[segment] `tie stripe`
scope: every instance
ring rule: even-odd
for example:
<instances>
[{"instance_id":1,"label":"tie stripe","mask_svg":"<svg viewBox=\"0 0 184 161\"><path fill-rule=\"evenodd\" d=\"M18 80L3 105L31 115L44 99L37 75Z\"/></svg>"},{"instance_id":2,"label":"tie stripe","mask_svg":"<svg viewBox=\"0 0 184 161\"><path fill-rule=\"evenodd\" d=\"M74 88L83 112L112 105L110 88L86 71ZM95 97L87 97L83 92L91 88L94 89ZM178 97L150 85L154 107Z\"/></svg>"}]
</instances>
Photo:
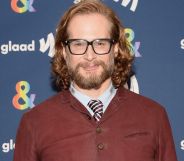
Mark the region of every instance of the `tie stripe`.
<instances>
[{"instance_id":1,"label":"tie stripe","mask_svg":"<svg viewBox=\"0 0 184 161\"><path fill-rule=\"evenodd\" d=\"M88 104L88 105L92 110L94 113L94 117L96 121L99 121L102 116L103 112L103 103L99 100L90 100Z\"/></svg>"}]
</instances>

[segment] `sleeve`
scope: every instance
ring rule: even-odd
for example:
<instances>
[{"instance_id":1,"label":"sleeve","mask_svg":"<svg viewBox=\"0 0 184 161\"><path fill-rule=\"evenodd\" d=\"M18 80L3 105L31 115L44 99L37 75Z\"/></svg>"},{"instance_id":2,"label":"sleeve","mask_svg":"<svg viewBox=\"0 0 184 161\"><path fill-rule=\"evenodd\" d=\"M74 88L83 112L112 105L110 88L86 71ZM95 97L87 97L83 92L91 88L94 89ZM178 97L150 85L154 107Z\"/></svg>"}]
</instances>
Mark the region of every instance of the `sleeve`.
<instances>
[{"instance_id":1,"label":"sleeve","mask_svg":"<svg viewBox=\"0 0 184 161\"><path fill-rule=\"evenodd\" d=\"M13 159L13 161L38 161L36 153L35 142L34 136L34 132L32 128L31 127L31 122L28 120L27 115L23 115L22 119L21 119L19 127L17 132L15 144L15 149Z\"/></svg>"},{"instance_id":2,"label":"sleeve","mask_svg":"<svg viewBox=\"0 0 184 161\"><path fill-rule=\"evenodd\" d=\"M175 147L172 134L171 128L167 114L164 108L160 116L159 127L158 143L158 147L156 157L157 158L156 161L177 161L176 153L175 151Z\"/></svg>"}]
</instances>

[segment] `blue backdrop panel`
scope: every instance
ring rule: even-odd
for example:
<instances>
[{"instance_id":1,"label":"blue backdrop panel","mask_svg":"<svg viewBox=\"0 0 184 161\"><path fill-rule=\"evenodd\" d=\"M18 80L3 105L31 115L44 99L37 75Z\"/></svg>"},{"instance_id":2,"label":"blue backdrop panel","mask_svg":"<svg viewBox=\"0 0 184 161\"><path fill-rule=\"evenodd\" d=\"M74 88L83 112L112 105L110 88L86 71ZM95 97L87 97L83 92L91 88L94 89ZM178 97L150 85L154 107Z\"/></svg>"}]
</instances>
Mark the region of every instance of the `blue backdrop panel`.
<instances>
[{"instance_id":1,"label":"blue backdrop panel","mask_svg":"<svg viewBox=\"0 0 184 161\"><path fill-rule=\"evenodd\" d=\"M0 1L0 146L0 161L12 161L16 131L22 114L55 93L51 86L50 73L50 62L53 55L54 35L57 24L60 18L70 5L79 1L75 0L68 0L42 1L32 0L26 1L18 0ZM147 96L155 100L164 106L167 110L172 128L178 159L180 161L184 161L184 131L183 122L184 110L182 101L184 97L183 92L184 88L183 84L184 80L184 75L182 71L184 67L184 24L183 20L184 0L171 1L163 0L148 1L144 0L103 0L105 4L111 7L117 14L126 28L127 37L134 49L136 58L134 66L140 94Z\"/></svg>"}]
</instances>

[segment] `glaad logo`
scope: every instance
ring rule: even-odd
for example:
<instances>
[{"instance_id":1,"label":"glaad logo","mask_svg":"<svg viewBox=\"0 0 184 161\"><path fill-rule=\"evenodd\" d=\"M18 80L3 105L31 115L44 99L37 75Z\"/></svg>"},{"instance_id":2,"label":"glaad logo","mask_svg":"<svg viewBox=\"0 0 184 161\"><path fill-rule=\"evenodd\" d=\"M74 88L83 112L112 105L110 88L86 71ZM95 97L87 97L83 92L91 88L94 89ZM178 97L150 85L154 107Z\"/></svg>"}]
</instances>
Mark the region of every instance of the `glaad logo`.
<instances>
[{"instance_id":1,"label":"glaad logo","mask_svg":"<svg viewBox=\"0 0 184 161\"><path fill-rule=\"evenodd\" d=\"M131 11L135 12L136 9L138 4L138 0L126 0L122 0L121 5L125 7L127 7L128 4L132 1L132 4L130 8ZM119 0L112 0L115 2L119 2Z\"/></svg>"},{"instance_id":2,"label":"glaad logo","mask_svg":"<svg viewBox=\"0 0 184 161\"><path fill-rule=\"evenodd\" d=\"M181 150L184 150L184 140L182 140L180 146L181 144Z\"/></svg>"},{"instance_id":3,"label":"glaad logo","mask_svg":"<svg viewBox=\"0 0 184 161\"><path fill-rule=\"evenodd\" d=\"M181 48L182 49L184 49L184 40L183 38L180 42Z\"/></svg>"},{"instance_id":4,"label":"glaad logo","mask_svg":"<svg viewBox=\"0 0 184 161\"><path fill-rule=\"evenodd\" d=\"M35 51L35 42L33 39L32 42L28 44L15 44L11 42L13 41L8 41L8 43L6 44L2 44L1 47L1 53L5 55L8 54L8 53L14 51L12 52L16 52L23 51L21 52L25 51L23 52L28 51Z\"/></svg>"},{"instance_id":5,"label":"glaad logo","mask_svg":"<svg viewBox=\"0 0 184 161\"><path fill-rule=\"evenodd\" d=\"M125 85L123 86L126 88L135 93L139 94L139 87L138 82L135 76L136 75L132 75Z\"/></svg>"},{"instance_id":6,"label":"glaad logo","mask_svg":"<svg viewBox=\"0 0 184 161\"><path fill-rule=\"evenodd\" d=\"M7 153L11 150L15 149L15 144L13 140L14 139L9 139L11 140L7 143L3 143L2 146L2 152Z\"/></svg>"},{"instance_id":7,"label":"glaad logo","mask_svg":"<svg viewBox=\"0 0 184 161\"><path fill-rule=\"evenodd\" d=\"M34 0L11 0L11 6L13 10L14 11L18 13L23 13L27 11L32 12L36 12L35 8L33 6Z\"/></svg>"},{"instance_id":8,"label":"glaad logo","mask_svg":"<svg viewBox=\"0 0 184 161\"><path fill-rule=\"evenodd\" d=\"M16 91L17 93L13 98L12 102L14 107L19 110L24 110L30 107L31 108L32 108L36 105L34 105L34 101L36 96L35 94L31 94L29 98L28 95L27 95L30 90L30 84L26 81L21 81L17 83L16 86Z\"/></svg>"},{"instance_id":9,"label":"glaad logo","mask_svg":"<svg viewBox=\"0 0 184 161\"><path fill-rule=\"evenodd\" d=\"M53 57L55 52L54 47L55 41L53 33L49 33L47 37L47 39L45 42L44 38L43 38L39 40L40 44L40 51L43 53L47 51L49 48L49 51L48 56Z\"/></svg>"},{"instance_id":10,"label":"glaad logo","mask_svg":"<svg viewBox=\"0 0 184 161\"><path fill-rule=\"evenodd\" d=\"M135 57L141 57L143 56L139 53L138 49L139 51L140 46L140 42L135 42L133 46L132 41L134 40L135 36L135 34L133 30L129 28L126 28L125 31L126 36L132 50L132 53L135 54Z\"/></svg>"},{"instance_id":11,"label":"glaad logo","mask_svg":"<svg viewBox=\"0 0 184 161\"><path fill-rule=\"evenodd\" d=\"M130 8L131 11L135 12L136 9L138 4L138 0L126 0L122 0L121 5L125 7L127 7L128 4L132 1L132 4ZM75 1L73 3L77 4L78 3L82 0L74 0ZM119 2L119 0L112 0L115 2Z\"/></svg>"},{"instance_id":12,"label":"glaad logo","mask_svg":"<svg viewBox=\"0 0 184 161\"><path fill-rule=\"evenodd\" d=\"M0 45L0 53L5 55L9 53L10 52L34 52L36 48L35 46L36 44L35 40L32 40L31 43L25 44L18 44L11 42L13 41L8 41L8 43ZM53 57L55 52L54 47L55 41L53 33L49 33L46 40L43 38L42 37L39 41L40 48L39 49L41 53L45 53L49 48L49 50L48 56L50 57Z\"/></svg>"}]
</instances>

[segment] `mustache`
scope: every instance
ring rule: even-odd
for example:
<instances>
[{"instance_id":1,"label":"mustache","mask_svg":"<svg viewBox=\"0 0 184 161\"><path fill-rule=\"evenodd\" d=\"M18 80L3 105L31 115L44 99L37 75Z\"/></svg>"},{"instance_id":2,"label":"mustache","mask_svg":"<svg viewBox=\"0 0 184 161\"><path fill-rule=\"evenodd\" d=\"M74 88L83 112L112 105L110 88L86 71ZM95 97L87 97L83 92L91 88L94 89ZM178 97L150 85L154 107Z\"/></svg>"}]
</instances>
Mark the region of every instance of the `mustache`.
<instances>
[{"instance_id":1,"label":"mustache","mask_svg":"<svg viewBox=\"0 0 184 161\"><path fill-rule=\"evenodd\" d=\"M86 68L92 66L104 66L104 62L102 61L98 61L96 60L92 62L82 62L78 64L76 68L78 69L79 67Z\"/></svg>"}]
</instances>

